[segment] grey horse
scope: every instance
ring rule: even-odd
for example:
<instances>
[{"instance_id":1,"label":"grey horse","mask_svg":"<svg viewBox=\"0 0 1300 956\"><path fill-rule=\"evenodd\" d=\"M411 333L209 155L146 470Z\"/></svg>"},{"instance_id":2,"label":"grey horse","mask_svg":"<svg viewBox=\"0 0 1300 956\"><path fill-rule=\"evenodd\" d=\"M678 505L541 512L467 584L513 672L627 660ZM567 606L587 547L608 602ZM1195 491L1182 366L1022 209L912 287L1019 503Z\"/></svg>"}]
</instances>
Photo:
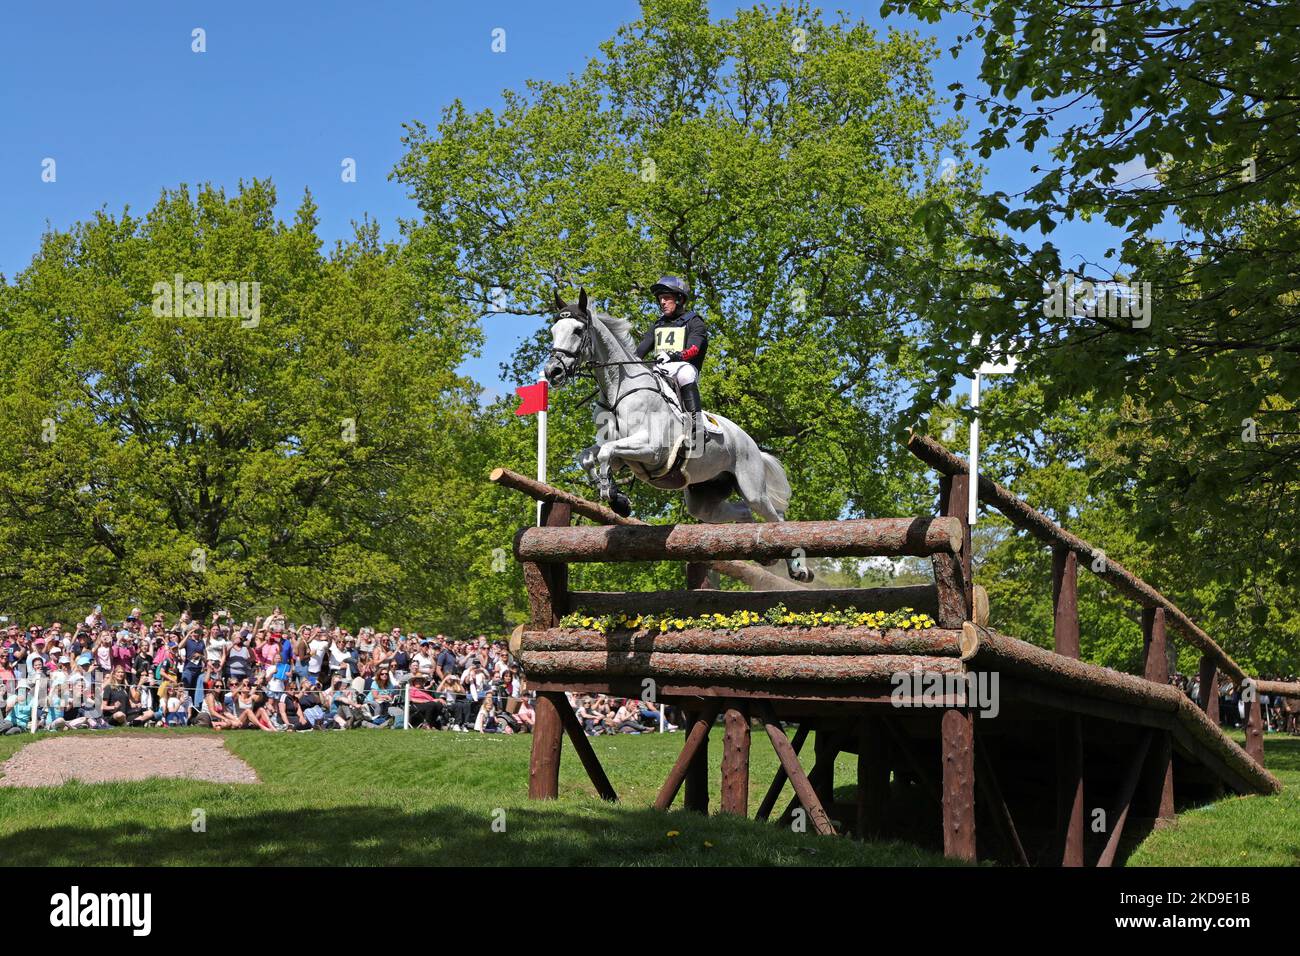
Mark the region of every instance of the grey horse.
<instances>
[{"instance_id":1,"label":"grey horse","mask_svg":"<svg viewBox=\"0 0 1300 956\"><path fill-rule=\"evenodd\" d=\"M761 450L743 429L720 415L706 413L701 416L710 433L708 442L687 442L689 422L683 415L672 385L649 364L637 357L630 321L589 309L585 288L577 303L564 303L556 293L556 318L551 329L553 350L543 369L549 386L558 387L589 368L597 381L599 397L594 414L598 440L577 456L580 464L596 484L600 498L622 515L630 513L630 503L611 478L620 467L627 466L638 479L659 488L684 490L686 511L702 522L783 521L792 491L782 466L774 456ZM785 559L791 579L808 582L813 576L801 552ZM729 500L733 491L738 492L744 503Z\"/></svg>"}]
</instances>

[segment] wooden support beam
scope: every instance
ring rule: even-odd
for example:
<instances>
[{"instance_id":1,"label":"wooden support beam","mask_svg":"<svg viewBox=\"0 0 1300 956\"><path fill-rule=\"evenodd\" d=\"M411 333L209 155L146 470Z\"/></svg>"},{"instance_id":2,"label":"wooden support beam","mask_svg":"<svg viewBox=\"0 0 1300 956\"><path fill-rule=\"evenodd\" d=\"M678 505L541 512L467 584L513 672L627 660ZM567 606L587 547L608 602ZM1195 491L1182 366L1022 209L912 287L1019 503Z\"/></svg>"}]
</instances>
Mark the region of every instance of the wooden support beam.
<instances>
[{"instance_id":1,"label":"wooden support beam","mask_svg":"<svg viewBox=\"0 0 1300 956\"><path fill-rule=\"evenodd\" d=\"M943 804L943 798L941 790L932 773L918 756L910 739L895 723L890 717L878 716L879 724L884 727L898 750L902 754L910 769L922 787L936 804Z\"/></svg>"},{"instance_id":2,"label":"wooden support beam","mask_svg":"<svg viewBox=\"0 0 1300 956\"><path fill-rule=\"evenodd\" d=\"M1169 683L1168 651L1165 621L1165 610L1159 607L1142 609L1144 675L1146 679L1162 685Z\"/></svg>"},{"instance_id":3,"label":"wooden support beam","mask_svg":"<svg viewBox=\"0 0 1300 956\"><path fill-rule=\"evenodd\" d=\"M798 799L806 811L817 833L824 835L834 835L834 829L824 808L802 767L794 750L767 702L761 702L759 706L765 729L781 764L790 780Z\"/></svg>"},{"instance_id":4,"label":"wooden support beam","mask_svg":"<svg viewBox=\"0 0 1300 956\"><path fill-rule=\"evenodd\" d=\"M750 725L747 706L743 701L728 701L724 715L724 728L720 812L747 816L748 806L750 743Z\"/></svg>"},{"instance_id":5,"label":"wooden support beam","mask_svg":"<svg viewBox=\"0 0 1300 956\"><path fill-rule=\"evenodd\" d=\"M787 777L784 765L779 765L774 777L758 809L755 820L765 821L769 818L784 787ZM796 733L792 746L794 754L798 756L807 738L809 731L808 722L801 723Z\"/></svg>"},{"instance_id":6,"label":"wooden support beam","mask_svg":"<svg viewBox=\"0 0 1300 956\"><path fill-rule=\"evenodd\" d=\"M761 612L780 604L793 611L824 610L830 606L871 611L894 611L907 607L938 619L939 610L936 590L933 584L869 588L813 588L797 590L735 590L581 591L570 591L570 608L597 616L611 613L650 614L674 613L685 617L707 612L729 613L741 610ZM686 567L698 567L697 563L688 563Z\"/></svg>"},{"instance_id":7,"label":"wooden support beam","mask_svg":"<svg viewBox=\"0 0 1300 956\"><path fill-rule=\"evenodd\" d=\"M1240 666L1202 629L1166 597L1108 556L1097 574L1121 592L1146 607L1164 607L1171 622L1192 644L1215 659L1218 667L1238 682L1246 676ZM1091 544L1066 531L992 479L979 476L978 498L1002 512L1013 524L1052 546L1063 545L1085 562L1092 562L1099 552ZM949 475L969 475L968 463L928 436L913 431L906 445L911 452L941 473Z\"/></svg>"},{"instance_id":8,"label":"wooden support beam","mask_svg":"<svg viewBox=\"0 0 1300 956\"><path fill-rule=\"evenodd\" d=\"M547 692L537 693L535 704L535 716L531 742L528 799L556 799L558 795L558 783L563 731L563 720L554 698L564 698L563 692Z\"/></svg>"},{"instance_id":9,"label":"wooden support beam","mask_svg":"<svg viewBox=\"0 0 1300 956\"><path fill-rule=\"evenodd\" d=\"M639 519L621 516L605 506L504 468L495 468L488 478L493 482L511 488L542 502L559 502L569 504L575 513L602 524L638 526L647 524ZM757 564L732 561L709 561L709 566L720 573L745 583L753 589L800 590L806 586L783 575L773 574Z\"/></svg>"},{"instance_id":10,"label":"wooden support beam","mask_svg":"<svg viewBox=\"0 0 1300 956\"><path fill-rule=\"evenodd\" d=\"M941 722L942 761L943 773L943 827L945 856L971 861L976 861L975 806L975 782L973 713L966 709L951 708L944 711Z\"/></svg>"},{"instance_id":11,"label":"wooden support beam","mask_svg":"<svg viewBox=\"0 0 1300 956\"><path fill-rule=\"evenodd\" d=\"M660 685L680 680L707 683L734 681L773 683L809 681L820 683L860 686L871 683L888 685L899 672L921 671L946 674L963 674L962 662L956 657L933 658L919 655L876 654L856 655L784 654L636 653L614 655L602 650L576 651L532 651L522 648L519 660L531 680L580 682L592 678L607 680L614 677L654 678Z\"/></svg>"},{"instance_id":12,"label":"wooden support beam","mask_svg":"<svg viewBox=\"0 0 1300 956\"><path fill-rule=\"evenodd\" d=\"M1199 668L1200 694L1198 703L1207 716L1215 726L1220 725L1220 707L1218 681L1218 672L1213 658L1208 655L1201 655Z\"/></svg>"},{"instance_id":13,"label":"wooden support beam","mask_svg":"<svg viewBox=\"0 0 1300 956\"><path fill-rule=\"evenodd\" d=\"M686 589L694 591L707 591L713 592L704 599L714 598L717 593L710 578L710 568L707 563L695 562L687 562L685 566Z\"/></svg>"},{"instance_id":14,"label":"wooden support beam","mask_svg":"<svg viewBox=\"0 0 1300 956\"><path fill-rule=\"evenodd\" d=\"M1143 734L1127 769L1118 794L1117 803L1108 821L1110 829L1108 840L1097 863L1098 868L1112 867L1133 799L1154 734L1149 728Z\"/></svg>"},{"instance_id":15,"label":"wooden support beam","mask_svg":"<svg viewBox=\"0 0 1300 956\"><path fill-rule=\"evenodd\" d=\"M701 755L707 755L707 739L717 712L717 703L708 703L702 711L693 713L691 727L684 740L682 749L659 792L653 805L655 809L666 810L671 806L694 761ZM705 764L705 781L703 801L707 808L707 764ZM699 797L693 794L687 794L695 797L696 806L691 806L691 800L687 799L687 809L698 809Z\"/></svg>"},{"instance_id":16,"label":"wooden support beam","mask_svg":"<svg viewBox=\"0 0 1300 956\"><path fill-rule=\"evenodd\" d=\"M881 836L888 831L888 810L890 769L887 732L876 720L864 716L858 728L857 783L857 823L855 831L858 840Z\"/></svg>"},{"instance_id":17,"label":"wooden support beam","mask_svg":"<svg viewBox=\"0 0 1300 956\"><path fill-rule=\"evenodd\" d=\"M1141 619L1143 633L1144 677L1148 680L1166 687L1169 683L1168 648L1165 623L1166 617L1164 607L1143 608ZM1159 788L1154 802L1158 809L1156 815L1158 820L1167 821L1174 819L1174 788L1172 754L1172 741L1167 733L1156 736L1151 755L1153 786Z\"/></svg>"},{"instance_id":18,"label":"wooden support beam","mask_svg":"<svg viewBox=\"0 0 1300 956\"><path fill-rule=\"evenodd\" d=\"M709 813L710 796L709 761L709 738L707 732L700 742L694 756L687 765L684 781L683 807L690 811L706 815ZM705 711L695 711L691 717L691 727L697 721L704 721L710 733L716 719L717 708L713 707Z\"/></svg>"},{"instance_id":19,"label":"wooden support beam","mask_svg":"<svg viewBox=\"0 0 1300 956\"><path fill-rule=\"evenodd\" d=\"M1065 867L1081 867L1084 863L1084 796L1082 719L1076 714L1059 719L1057 727L1058 791L1058 823L1061 839L1061 865Z\"/></svg>"},{"instance_id":20,"label":"wooden support beam","mask_svg":"<svg viewBox=\"0 0 1300 956\"><path fill-rule=\"evenodd\" d=\"M524 577L530 609L531 625L533 629L544 629L557 626L561 617L568 611L568 565L561 561L528 561L522 563ZM543 502L541 510L541 518L544 525L550 528L568 527L572 514L570 506L562 502Z\"/></svg>"},{"instance_id":21,"label":"wooden support beam","mask_svg":"<svg viewBox=\"0 0 1300 956\"><path fill-rule=\"evenodd\" d=\"M980 792L991 810L1004 839L1018 865L1026 866L1030 865L1012 816L997 779L993 765L986 751L987 748L977 733L975 743L976 777Z\"/></svg>"},{"instance_id":22,"label":"wooden support beam","mask_svg":"<svg viewBox=\"0 0 1300 956\"><path fill-rule=\"evenodd\" d=\"M931 556L938 606L937 622L946 627L959 627L964 621L972 619L974 602L971 580L970 547L970 530L967 520L966 507L968 482L964 476L952 477L942 475L940 483L940 514L944 517L958 522L962 537L962 550L958 553L936 553Z\"/></svg>"},{"instance_id":23,"label":"wooden support beam","mask_svg":"<svg viewBox=\"0 0 1300 956\"><path fill-rule=\"evenodd\" d=\"M590 779L601 797L608 801L617 802L618 798L591 744L566 695L562 693L550 695L551 702L559 713L564 727Z\"/></svg>"},{"instance_id":24,"label":"wooden support beam","mask_svg":"<svg viewBox=\"0 0 1300 956\"><path fill-rule=\"evenodd\" d=\"M1261 703L1256 687L1255 692L1247 705L1246 736L1246 752L1261 768L1265 766L1264 743L1264 732Z\"/></svg>"},{"instance_id":25,"label":"wooden support beam","mask_svg":"<svg viewBox=\"0 0 1300 956\"><path fill-rule=\"evenodd\" d=\"M868 518L828 521L772 522L755 523L553 527L521 529L514 538L514 555L521 561L615 562L676 560L745 559L767 561L788 558L795 548L801 548L808 557L929 556L935 553L960 554L963 532L957 518Z\"/></svg>"},{"instance_id":26,"label":"wooden support beam","mask_svg":"<svg viewBox=\"0 0 1300 956\"><path fill-rule=\"evenodd\" d=\"M1075 659L1080 658L1080 641L1077 596L1077 558L1074 552L1058 544L1053 549L1054 648L1056 653Z\"/></svg>"},{"instance_id":27,"label":"wooden support beam","mask_svg":"<svg viewBox=\"0 0 1300 956\"><path fill-rule=\"evenodd\" d=\"M1172 821L1175 817L1174 794L1172 772L1173 740L1171 733L1164 730L1154 730L1144 769L1144 779L1141 785L1143 809L1160 825Z\"/></svg>"},{"instance_id":28,"label":"wooden support beam","mask_svg":"<svg viewBox=\"0 0 1300 956\"><path fill-rule=\"evenodd\" d=\"M835 763L841 748L837 744L835 734L824 726L817 727L814 739L814 769L809 777L823 806L829 808L833 808L834 794Z\"/></svg>"}]
</instances>

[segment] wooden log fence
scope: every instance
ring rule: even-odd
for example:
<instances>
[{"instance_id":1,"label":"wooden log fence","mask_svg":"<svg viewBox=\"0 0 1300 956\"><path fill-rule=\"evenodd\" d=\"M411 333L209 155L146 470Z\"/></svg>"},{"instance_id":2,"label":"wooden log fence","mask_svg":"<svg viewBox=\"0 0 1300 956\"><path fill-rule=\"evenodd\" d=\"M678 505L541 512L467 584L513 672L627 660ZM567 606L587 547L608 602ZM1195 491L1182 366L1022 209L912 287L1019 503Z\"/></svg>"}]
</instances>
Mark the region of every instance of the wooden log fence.
<instances>
[{"instance_id":1,"label":"wooden log fence","mask_svg":"<svg viewBox=\"0 0 1300 956\"><path fill-rule=\"evenodd\" d=\"M782 522L719 525L713 524L618 526L536 527L522 528L515 536L514 553L520 561L547 562L617 562L674 560L703 561L718 558L774 560L792 557L797 549L808 557L928 556L939 553L961 554L963 531L957 518L873 518L838 521Z\"/></svg>"}]
</instances>

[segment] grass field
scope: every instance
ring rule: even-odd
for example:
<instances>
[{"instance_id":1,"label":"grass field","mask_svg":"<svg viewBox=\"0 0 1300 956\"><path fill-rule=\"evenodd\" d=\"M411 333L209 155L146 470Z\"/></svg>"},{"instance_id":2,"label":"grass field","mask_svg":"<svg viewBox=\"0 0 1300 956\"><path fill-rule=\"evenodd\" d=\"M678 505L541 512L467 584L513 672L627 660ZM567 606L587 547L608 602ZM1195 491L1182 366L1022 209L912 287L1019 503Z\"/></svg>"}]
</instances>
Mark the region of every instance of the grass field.
<instances>
[{"instance_id":1,"label":"grass field","mask_svg":"<svg viewBox=\"0 0 1300 956\"><path fill-rule=\"evenodd\" d=\"M529 738L427 732L359 731L292 735L237 733L225 735L228 748L252 765L263 782L250 786L163 780L36 789L0 788L0 858L9 864L46 865L275 865L509 864L532 865L944 865L944 858L900 842L858 843L717 815L706 818L678 810L663 814L647 809L683 740L680 734L593 739L623 803L610 806L596 797L569 747L562 765L561 800L546 805L525 800ZM1152 834L1131 858L1130 865L1290 865L1300 858L1300 740L1268 738L1269 764L1288 787L1280 797L1228 799L1181 815L1177 826ZM756 807L777 764L769 746L754 746L750 808ZM0 737L0 761L30 741L31 737ZM197 808L206 815L206 832L195 833L190 826ZM853 780L852 756L844 756L838 779ZM123 733L211 733L203 730L136 730Z\"/></svg>"}]
</instances>

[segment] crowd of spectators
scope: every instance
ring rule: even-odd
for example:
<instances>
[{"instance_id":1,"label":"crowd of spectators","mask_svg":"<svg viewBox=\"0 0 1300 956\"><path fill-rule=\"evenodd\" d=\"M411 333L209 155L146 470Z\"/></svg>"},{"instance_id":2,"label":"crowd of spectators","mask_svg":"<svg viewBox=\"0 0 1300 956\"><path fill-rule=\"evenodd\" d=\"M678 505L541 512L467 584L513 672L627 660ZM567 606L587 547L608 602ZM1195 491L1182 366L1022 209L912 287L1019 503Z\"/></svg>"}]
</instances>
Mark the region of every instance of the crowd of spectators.
<instances>
[{"instance_id":1,"label":"crowd of spectators","mask_svg":"<svg viewBox=\"0 0 1300 956\"><path fill-rule=\"evenodd\" d=\"M1285 697L1260 693L1259 699L1265 732L1300 734L1300 701ZM1218 686L1219 724L1224 727L1245 728L1248 703L1242 692L1230 679L1220 677ZM1169 682L1199 705L1201 694L1201 683L1199 675L1174 674ZM1294 682L1295 677L1286 677L1285 682Z\"/></svg>"},{"instance_id":2,"label":"crowd of spectators","mask_svg":"<svg viewBox=\"0 0 1300 956\"><path fill-rule=\"evenodd\" d=\"M170 624L161 612L147 620L137 606L121 621L109 623L100 606L71 627L58 620L44 626L0 622L0 732L8 734L128 726L205 726L220 730L290 731L404 727L507 734L531 732L535 717L533 701L505 643L481 636L464 641L395 628L385 634L365 626L353 633L347 628L290 623L278 606L268 616L238 623L224 610L201 622L185 612ZM677 729L651 702L601 697L570 698L589 735Z\"/></svg>"},{"instance_id":3,"label":"crowd of spectators","mask_svg":"<svg viewBox=\"0 0 1300 956\"><path fill-rule=\"evenodd\" d=\"M2 630L0 732L17 733L38 729L94 729L113 726L177 726L199 724L219 729L289 730L402 727L408 718L412 727L493 733L529 732L534 712L504 644L486 639L458 640L393 629L388 633L289 623L279 608L264 618L236 623L227 612L215 612L209 621L194 620L186 612L170 625L161 613L147 620L136 607L120 622L110 623L99 606L72 627L56 620L47 626L9 624Z\"/></svg>"}]
</instances>

